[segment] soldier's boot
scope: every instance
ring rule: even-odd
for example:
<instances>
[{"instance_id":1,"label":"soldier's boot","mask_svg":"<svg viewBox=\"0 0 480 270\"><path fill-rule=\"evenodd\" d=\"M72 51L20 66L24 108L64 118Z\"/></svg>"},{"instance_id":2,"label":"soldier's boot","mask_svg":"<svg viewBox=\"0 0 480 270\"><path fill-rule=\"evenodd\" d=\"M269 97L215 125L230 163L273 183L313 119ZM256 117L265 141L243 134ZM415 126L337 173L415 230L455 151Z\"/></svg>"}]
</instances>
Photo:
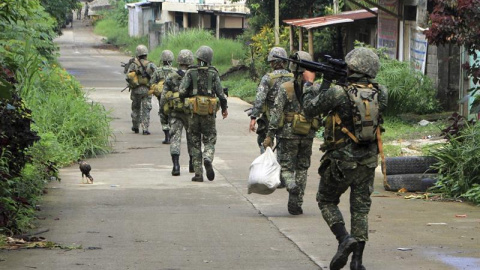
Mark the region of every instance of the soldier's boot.
<instances>
[{"instance_id":1,"label":"soldier's boot","mask_svg":"<svg viewBox=\"0 0 480 270\"><path fill-rule=\"evenodd\" d=\"M339 270L343 268L347 262L349 256L357 246L357 241L352 237L348 234L345 228L345 224L337 223L330 228L335 235L339 243L339 245L336 253L332 259L330 263L330 270Z\"/></svg>"},{"instance_id":2,"label":"soldier's boot","mask_svg":"<svg viewBox=\"0 0 480 270\"><path fill-rule=\"evenodd\" d=\"M173 164L172 175L175 176L179 176L180 174L179 156L178 154L174 154L173 156L172 154L172 160Z\"/></svg>"},{"instance_id":3,"label":"soldier's boot","mask_svg":"<svg viewBox=\"0 0 480 270\"><path fill-rule=\"evenodd\" d=\"M139 132L139 128L138 127L134 127L132 126L131 130L136 134L140 133Z\"/></svg>"},{"instance_id":4,"label":"soldier's boot","mask_svg":"<svg viewBox=\"0 0 480 270\"><path fill-rule=\"evenodd\" d=\"M353 270L366 270L366 268L362 265L362 261L363 253L365 246L365 241L362 241L358 242L357 246L354 250L352 255L352 259L350 265L350 269Z\"/></svg>"},{"instance_id":5,"label":"soldier's boot","mask_svg":"<svg viewBox=\"0 0 480 270\"><path fill-rule=\"evenodd\" d=\"M189 171L190 173L194 173L195 172L194 169L193 162L193 158L190 154L189 159Z\"/></svg>"},{"instance_id":6,"label":"soldier's boot","mask_svg":"<svg viewBox=\"0 0 480 270\"><path fill-rule=\"evenodd\" d=\"M162 142L162 144L170 144L170 134L169 130L164 130L165 138Z\"/></svg>"},{"instance_id":7,"label":"soldier's boot","mask_svg":"<svg viewBox=\"0 0 480 270\"><path fill-rule=\"evenodd\" d=\"M298 200L299 192L299 187L295 185L295 183L288 185L287 190L288 188L289 193L288 208L288 212L292 215L299 215L303 214L303 210L299 204Z\"/></svg>"},{"instance_id":8,"label":"soldier's boot","mask_svg":"<svg viewBox=\"0 0 480 270\"><path fill-rule=\"evenodd\" d=\"M191 180L195 182L203 182L203 175L199 174L195 174L195 175Z\"/></svg>"},{"instance_id":9,"label":"soldier's boot","mask_svg":"<svg viewBox=\"0 0 480 270\"><path fill-rule=\"evenodd\" d=\"M209 181L213 181L215 177L215 174L213 169L212 162L210 160L206 159L204 159L204 164L206 171L207 178Z\"/></svg>"},{"instance_id":10,"label":"soldier's boot","mask_svg":"<svg viewBox=\"0 0 480 270\"><path fill-rule=\"evenodd\" d=\"M150 135L151 133L147 130L143 130L142 134L143 132L143 135Z\"/></svg>"}]
</instances>

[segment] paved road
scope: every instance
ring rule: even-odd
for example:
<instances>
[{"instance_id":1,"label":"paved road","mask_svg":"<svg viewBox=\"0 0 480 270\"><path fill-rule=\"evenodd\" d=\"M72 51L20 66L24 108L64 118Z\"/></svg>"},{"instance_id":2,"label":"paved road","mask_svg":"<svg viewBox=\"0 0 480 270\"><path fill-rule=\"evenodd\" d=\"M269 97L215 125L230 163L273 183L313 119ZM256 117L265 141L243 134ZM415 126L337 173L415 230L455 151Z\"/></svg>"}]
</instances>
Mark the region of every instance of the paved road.
<instances>
[{"instance_id":1,"label":"paved road","mask_svg":"<svg viewBox=\"0 0 480 270\"><path fill-rule=\"evenodd\" d=\"M160 144L163 139L159 123L157 102L152 111L152 136L134 135L131 130L129 92L119 92L125 85L120 62L128 60L129 56L102 47L101 37L94 35L85 23L75 22L73 29L67 28L62 36L56 40L61 49L60 63L82 83L91 100L101 103L111 111L114 153L88 160L93 166L94 185L81 184L81 176L77 166L63 168L60 174L63 181L50 184L48 193L41 203L38 226L50 230L42 235L51 241L68 246L81 246L82 248L69 251L63 249L7 251L0 251L0 269L264 269L328 269L328 264L336 249L336 242L323 220L314 198L320 177L316 173L321 153L314 150L305 197L304 216L289 216L286 207L288 195L284 189L267 196L247 194L246 183L249 165L258 154L255 135L248 132L248 119L243 111L250 106L237 98L229 98L229 118L216 121L219 135L214 163L216 178L213 182L195 183L190 181L192 175L187 172L188 156L181 155L181 177L171 177L171 161L168 146ZM367 244L364 261L367 269L382 270L415 269L480 269L480 215L478 208L462 203L448 203L408 200L383 190L378 171L370 220L370 240ZM348 193L342 197L341 207L348 219ZM468 218L456 218L455 214L466 214ZM427 226L427 223L447 223L443 225ZM314 148L318 150L319 142L315 141ZM408 248L412 250L401 251L397 248Z\"/></svg>"}]
</instances>

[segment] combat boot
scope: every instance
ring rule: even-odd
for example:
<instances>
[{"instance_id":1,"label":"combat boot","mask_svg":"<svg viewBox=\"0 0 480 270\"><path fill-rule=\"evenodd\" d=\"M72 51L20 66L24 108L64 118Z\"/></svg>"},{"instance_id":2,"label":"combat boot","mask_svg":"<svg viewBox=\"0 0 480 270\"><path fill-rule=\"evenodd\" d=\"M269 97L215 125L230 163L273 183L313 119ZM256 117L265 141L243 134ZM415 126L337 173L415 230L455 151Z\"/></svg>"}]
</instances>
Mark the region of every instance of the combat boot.
<instances>
[{"instance_id":1,"label":"combat boot","mask_svg":"<svg viewBox=\"0 0 480 270\"><path fill-rule=\"evenodd\" d=\"M303 210L299 204L298 201L298 194L294 194L291 192L289 192L289 198L287 208L288 208L288 212L292 215L299 215L303 214Z\"/></svg>"},{"instance_id":2,"label":"combat boot","mask_svg":"<svg viewBox=\"0 0 480 270\"><path fill-rule=\"evenodd\" d=\"M173 156L172 154L172 160L173 164L172 175L175 176L179 176L180 174L179 156L179 155L174 154Z\"/></svg>"},{"instance_id":3,"label":"combat boot","mask_svg":"<svg viewBox=\"0 0 480 270\"><path fill-rule=\"evenodd\" d=\"M143 130L142 134L143 132L143 135L150 135L151 133L147 130Z\"/></svg>"},{"instance_id":4,"label":"combat boot","mask_svg":"<svg viewBox=\"0 0 480 270\"><path fill-rule=\"evenodd\" d=\"M165 138L162 142L162 144L170 144L170 135L169 130L164 130L165 136Z\"/></svg>"},{"instance_id":5,"label":"combat boot","mask_svg":"<svg viewBox=\"0 0 480 270\"><path fill-rule=\"evenodd\" d=\"M366 270L366 268L362 265L362 261L363 253L365 245L365 241L360 241L357 246L354 250L352 255L352 259L350 265L350 269L353 270Z\"/></svg>"},{"instance_id":6,"label":"combat boot","mask_svg":"<svg viewBox=\"0 0 480 270\"><path fill-rule=\"evenodd\" d=\"M138 134L139 132L139 128L137 127L132 127L131 130L134 131L135 134Z\"/></svg>"},{"instance_id":7,"label":"combat boot","mask_svg":"<svg viewBox=\"0 0 480 270\"><path fill-rule=\"evenodd\" d=\"M191 180L195 182L203 182L203 175L199 174L195 174L195 175Z\"/></svg>"},{"instance_id":8,"label":"combat boot","mask_svg":"<svg viewBox=\"0 0 480 270\"><path fill-rule=\"evenodd\" d=\"M339 270L343 268L347 262L349 256L357 246L357 241L352 237L348 234L345 228L345 224L337 223L331 227L331 231L335 234L337 241L338 239L339 245L337 251L330 263L330 270Z\"/></svg>"},{"instance_id":9,"label":"combat boot","mask_svg":"<svg viewBox=\"0 0 480 270\"><path fill-rule=\"evenodd\" d=\"M215 177L215 175L211 161L207 159L204 159L204 164L206 171L207 178L209 181L213 181Z\"/></svg>"},{"instance_id":10,"label":"combat boot","mask_svg":"<svg viewBox=\"0 0 480 270\"><path fill-rule=\"evenodd\" d=\"M193 158L190 154L189 159L189 171L190 173L194 173L195 172L194 169L193 162Z\"/></svg>"}]
</instances>

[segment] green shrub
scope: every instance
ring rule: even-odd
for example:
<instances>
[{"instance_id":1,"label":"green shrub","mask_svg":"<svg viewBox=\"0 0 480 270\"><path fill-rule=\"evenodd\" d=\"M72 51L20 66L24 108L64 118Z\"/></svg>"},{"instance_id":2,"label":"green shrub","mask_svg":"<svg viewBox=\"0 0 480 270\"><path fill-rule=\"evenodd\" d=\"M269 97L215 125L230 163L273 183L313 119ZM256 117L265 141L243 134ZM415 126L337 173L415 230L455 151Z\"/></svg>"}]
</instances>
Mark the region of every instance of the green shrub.
<instances>
[{"instance_id":1,"label":"green shrub","mask_svg":"<svg viewBox=\"0 0 480 270\"><path fill-rule=\"evenodd\" d=\"M232 77L227 80L222 82L222 87L229 87L229 95L232 96L241 98L241 99L251 103L255 100L257 87L258 87L258 83L250 79L245 76L239 76L237 77Z\"/></svg>"},{"instance_id":2,"label":"green shrub","mask_svg":"<svg viewBox=\"0 0 480 270\"><path fill-rule=\"evenodd\" d=\"M381 66L376 78L379 83L387 87L388 91L388 103L387 114L392 115L403 113L407 113L426 114L440 111L440 104L436 97L436 92L430 78L412 69L409 62L401 62L397 60L381 57Z\"/></svg>"},{"instance_id":3,"label":"green shrub","mask_svg":"<svg viewBox=\"0 0 480 270\"><path fill-rule=\"evenodd\" d=\"M439 161L435 166L439 171L439 179L432 191L436 192L440 192L455 198L462 197L468 199L477 204L480 204L480 124L469 125L461 131L459 136L452 138L444 147L432 150L431 154L436 157Z\"/></svg>"}]
</instances>

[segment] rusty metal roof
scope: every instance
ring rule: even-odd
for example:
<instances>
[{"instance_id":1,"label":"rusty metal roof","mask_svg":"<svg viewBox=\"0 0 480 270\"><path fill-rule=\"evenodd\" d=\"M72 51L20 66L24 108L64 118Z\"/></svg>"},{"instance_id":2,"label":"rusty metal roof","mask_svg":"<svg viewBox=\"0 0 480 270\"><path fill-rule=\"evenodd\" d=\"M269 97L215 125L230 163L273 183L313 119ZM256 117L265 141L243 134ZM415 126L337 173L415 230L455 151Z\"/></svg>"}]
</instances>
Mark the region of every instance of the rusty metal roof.
<instances>
[{"instance_id":1,"label":"rusty metal roof","mask_svg":"<svg viewBox=\"0 0 480 270\"><path fill-rule=\"evenodd\" d=\"M340 13L338 14L320 17L301 19L295 19L283 20L284 23L291 25L308 29L317 28L326 26L331 25L345 23L350 23L359 20L373 18L378 17L366 10L362 9L362 10L349 11ZM377 12L378 8L371 8L372 11Z\"/></svg>"}]
</instances>

